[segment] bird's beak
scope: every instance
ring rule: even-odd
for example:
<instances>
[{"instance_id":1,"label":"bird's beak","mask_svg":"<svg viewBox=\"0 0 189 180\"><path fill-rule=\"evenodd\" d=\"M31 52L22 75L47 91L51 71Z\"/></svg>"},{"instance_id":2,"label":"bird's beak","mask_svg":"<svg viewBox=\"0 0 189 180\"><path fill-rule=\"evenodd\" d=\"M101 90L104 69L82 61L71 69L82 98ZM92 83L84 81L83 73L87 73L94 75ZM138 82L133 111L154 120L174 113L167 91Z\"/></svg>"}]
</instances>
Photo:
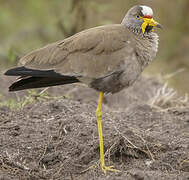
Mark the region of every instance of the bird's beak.
<instances>
[{"instance_id":1,"label":"bird's beak","mask_svg":"<svg viewBox=\"0 0 189 180\"><path fill-rule=\"evenodd\" d=\"M157 22L152 18L147 18L141 17L144 21L142 25L142 32L144 35L147 26L151 26L163 29L163 26Z\"/></svg>"}]
</instances>

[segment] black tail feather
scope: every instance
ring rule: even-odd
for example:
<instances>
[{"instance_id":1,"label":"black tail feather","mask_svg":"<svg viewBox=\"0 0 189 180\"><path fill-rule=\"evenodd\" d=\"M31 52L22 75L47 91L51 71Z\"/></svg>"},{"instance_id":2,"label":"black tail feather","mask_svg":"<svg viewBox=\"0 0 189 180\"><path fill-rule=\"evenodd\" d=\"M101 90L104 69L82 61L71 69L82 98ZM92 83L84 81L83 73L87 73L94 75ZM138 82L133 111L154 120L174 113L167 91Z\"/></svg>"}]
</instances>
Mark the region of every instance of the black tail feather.
<instances>
[{"instance_id":1,"label":"black tail feather","mask_svg":"<svg viewBox=\"0 0 189 180\"><path fill-rule=\"evenodd\" d=\"M75 77L69 76L63 76L58 78L48 77L30 77L23 79L20 80L14 83L9 87L9 91L17 91L27 89L38 88L54 86L67 84L76 83L80 81Z\"/></svg>"},{"instance_id":2,"label":"black tail feather","mask_svg":"<svg viewBox=\"0 0 189 180\"><path fill-rule=\"evenodd\" d=\"M62 75L58 73L57 73L53 70L42 70L30 69L23 66L22 67L18 67L10 69L6 72L5 71L5 75L10 76L25 76L40 77L61 77Z\"/></svg>"},{"instance_id":3,"label":"black tail feather","mask_svg":"<svg viewBox=\"0 0 189 180\"><path fill-rule=\"evenodd\" d=\"M30 69L23 66L22 67L18 67L8 70L5 74L5 75L10 76L21 76L18 81L14 83L9 87L9 91L17 91L27 89L35 88L39 88L53 86L68 84L79 82L79 81L76 77L72 76L67 76L57 73L53 70L40 70Z\"/></svg>"}]
</instances>

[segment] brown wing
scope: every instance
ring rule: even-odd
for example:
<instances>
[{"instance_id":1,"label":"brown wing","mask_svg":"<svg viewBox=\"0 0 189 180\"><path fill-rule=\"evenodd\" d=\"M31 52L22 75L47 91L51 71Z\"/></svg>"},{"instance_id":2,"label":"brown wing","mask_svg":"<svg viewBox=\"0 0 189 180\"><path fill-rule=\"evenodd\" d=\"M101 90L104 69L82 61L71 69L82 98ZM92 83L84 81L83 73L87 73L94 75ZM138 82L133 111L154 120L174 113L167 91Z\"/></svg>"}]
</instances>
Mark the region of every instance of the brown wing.
<instances>
[{"instance_id":1,"label":"brown wing","mask_svg":"<svg viewBox=\"0 0 189 180\"><path fill-rule=\"evenodd\" d=\"M130 32L122 25L109 25L107 26L102 26L94 28L89 29L76 34L68 38L58 42L50 44L47 46L40 49L34 51L24 57L20 61L20 65L25 66L30 68L41 69L53 69L57 72L61 73L65 75L71 75L82 76L92 78L96 78L105 76L120 69L123 62L124 61L132 56L133 52L132 44L127 42L130 37Z\"/></svg>"}]
</instances>

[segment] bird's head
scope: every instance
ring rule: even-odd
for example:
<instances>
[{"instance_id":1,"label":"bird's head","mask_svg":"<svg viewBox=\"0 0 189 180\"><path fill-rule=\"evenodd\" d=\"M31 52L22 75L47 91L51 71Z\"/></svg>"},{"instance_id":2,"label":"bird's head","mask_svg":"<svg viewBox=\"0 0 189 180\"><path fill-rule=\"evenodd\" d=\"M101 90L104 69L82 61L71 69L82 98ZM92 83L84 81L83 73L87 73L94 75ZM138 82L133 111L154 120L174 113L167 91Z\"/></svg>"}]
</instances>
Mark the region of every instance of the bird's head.
<instances>
[{"instance_id":1,"label":"bird's head","mask_svg":"<svg viewBox=\"0 0 189 180\"><path fill-rule=\"evenodd\" d=\"M142 5L138 5L133 7L127 12L127 13L122 22L122 24L126 25L127 27L131 29L135 32L137 33L141 33L143 34L148 33L152 31L153 27L162 28L161 24L160 24L153 19L153 12L151 8L147 6Z\"/></svg>"}]
</instances>

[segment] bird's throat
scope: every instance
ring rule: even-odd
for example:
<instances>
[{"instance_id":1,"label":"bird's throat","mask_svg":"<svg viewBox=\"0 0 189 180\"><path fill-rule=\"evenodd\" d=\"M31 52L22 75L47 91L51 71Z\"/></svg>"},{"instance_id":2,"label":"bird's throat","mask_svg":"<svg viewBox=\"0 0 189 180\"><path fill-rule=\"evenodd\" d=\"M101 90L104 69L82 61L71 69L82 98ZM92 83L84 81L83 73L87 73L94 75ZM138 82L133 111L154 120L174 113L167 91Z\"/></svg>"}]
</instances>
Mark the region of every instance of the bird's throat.
<instances>
[{"instance_id":1,"label":"bird's throat","mask_svg":"<svg viewBox=\"0 0 189 180\"><path fill-rule=\"evenodd\" d=\"M153 26L148 26L150 25L146 26L145 33L149 33L153 31Z\"/></svg>"}]
</instances>

